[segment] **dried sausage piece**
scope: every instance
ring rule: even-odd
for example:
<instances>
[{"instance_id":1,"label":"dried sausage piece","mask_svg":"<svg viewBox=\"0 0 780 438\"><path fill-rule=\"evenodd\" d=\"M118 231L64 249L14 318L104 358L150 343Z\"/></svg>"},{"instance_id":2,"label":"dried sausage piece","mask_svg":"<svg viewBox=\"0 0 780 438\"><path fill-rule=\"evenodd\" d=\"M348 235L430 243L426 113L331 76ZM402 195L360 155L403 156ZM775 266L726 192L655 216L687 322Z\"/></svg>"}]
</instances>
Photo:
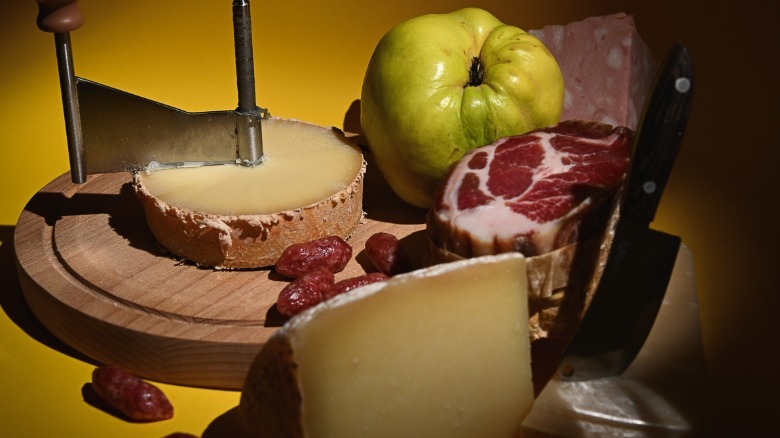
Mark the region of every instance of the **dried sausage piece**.
<instances>
[{"instance_id":1,"label":"dried sausage piece","mask_svg":"<svg viewBox=\"0 0 780 438\"><path fill-rule=\"evenodd\" d=\"M283 315L288 316L292 316L301 312L306 309L315 305L324 300L325 295L335 282L335 278L332 272L324 268L321 268L303 275L297 278L291 282L281 291L277 301L277 309Z\"/></svg>"},{"instance_id":2,"label":"dried sausage piece","mask_svg":"<svg viewBox=\"0 0 780 438\"><path fill-rule=\"evenodd\" d=\"M276 272L290 278L296 278L320 268L326 269L333 273L339 272L345 268L352 255L352 248L348 243L338 236L330 236L291 245L285 249L275 265Z\"/></svg>"},{"instance_id":3,"label":"dried sausage piece","mask_svg":"<svg viewBox=\"0 0 780 438\"><path fill-rule=\"evenodd\" d=\"M392 276L410 271L410 264L408 256L402 248L399 241L394 235L383 232L373 234L366 242L365 247L366 254L376 268L381 272L389 276Z\"/></svg>"},{"instance_id":4,"label":"dried sausage piece","mask_svg":"<svg viewBox=\"0 0 780 438\"><path fill-rule=\"evenodd\" d=\"M104 365L96 368L92 374L92 386L94 390L102 399L129 419L139 421L158 421L173 418L173 407L163 392L155 386L124 370L114 365Z\"/></svg>"},{"instance_id":5,"label":"dried sausage piece","mask_svg":"<svg viewBox=\"0 0 780 438\"><path fill-rule=\"evenodd\" d=\"M361 286L385 280L389 278L386 274L379 272L375 272L342 280L335 283L326 293L325 299L327 299Z\"/></svg>"}]
</instances>

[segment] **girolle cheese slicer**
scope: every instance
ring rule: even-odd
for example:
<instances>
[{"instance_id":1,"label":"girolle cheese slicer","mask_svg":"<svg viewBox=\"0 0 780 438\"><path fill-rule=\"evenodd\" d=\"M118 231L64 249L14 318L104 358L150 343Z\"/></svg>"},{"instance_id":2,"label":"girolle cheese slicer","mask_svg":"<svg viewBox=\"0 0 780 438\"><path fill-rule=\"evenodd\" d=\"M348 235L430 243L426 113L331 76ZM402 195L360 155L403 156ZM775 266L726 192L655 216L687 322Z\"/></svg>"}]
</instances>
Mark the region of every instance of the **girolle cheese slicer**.
<instances>
[{"instance_id":1,"label":"girolle cheese slicer","mask_svg":"<svg viewBox=\"0 0 780 438\"><path fill-rule=\"evenodd\" d=\"M72 182L84 183L88 174L131 171L157 167L179 167L229 163L253 166L263 162L262 133L262 119L269 116L268 111L256 105L250 9L249 0L233 0L232 4L238 92L238 107L231 111L188 112L75 76L69 32L82 26L83 14L75 0L36 0L39 6L38 27L42 30L54 33L64 111Z\"/></svg>"}]
</instances>

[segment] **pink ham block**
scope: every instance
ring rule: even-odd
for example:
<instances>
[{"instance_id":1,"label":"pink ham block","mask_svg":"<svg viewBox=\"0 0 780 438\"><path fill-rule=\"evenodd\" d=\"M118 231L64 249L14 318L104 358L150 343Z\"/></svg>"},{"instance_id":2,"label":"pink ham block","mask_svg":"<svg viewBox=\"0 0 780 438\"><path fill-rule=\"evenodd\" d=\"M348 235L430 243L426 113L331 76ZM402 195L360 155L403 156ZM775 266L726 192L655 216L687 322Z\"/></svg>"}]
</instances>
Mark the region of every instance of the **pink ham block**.
<instances>
[{"instance_id":1,"label":"pink ham block","mask_svg":"<svg viewBox=\"0 0 780 438\"><path fill-rule=\"evenodd\" d=\"M580 120L597 122L636 129L642 114L644 102L652 86L657 65L649 49L639 36L632 16L622 13L605 16L592 17L565 25L552 25L536 30L529 30L546 45L558 62L564 76L565 94L564 105L561 120Z\"/></svg>"}]
</instances>

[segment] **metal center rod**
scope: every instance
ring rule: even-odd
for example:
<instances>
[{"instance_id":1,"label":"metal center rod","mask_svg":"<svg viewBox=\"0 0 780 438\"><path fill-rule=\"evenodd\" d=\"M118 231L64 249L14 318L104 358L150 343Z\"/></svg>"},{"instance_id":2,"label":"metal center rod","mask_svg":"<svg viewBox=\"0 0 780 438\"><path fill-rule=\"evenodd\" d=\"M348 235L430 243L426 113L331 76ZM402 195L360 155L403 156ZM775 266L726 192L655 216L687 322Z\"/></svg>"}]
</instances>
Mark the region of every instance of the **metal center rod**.
<instances>
[{"instance_id":1,"label":"metal center rod","mask_svg":"<svg viewBox=\"0 0 780 438\"><path fill-rule=\"evenodd\" d=\"M242 164L252 166L261 163L263 159L263 150L261 121L263 112L256 104L250 8L249 0L233 0L233 15L235 50L238 95L237 120L238 155Z\"/></svg>"},{"instance_id":2,"label":"metal center rod","mask_svg":"<svg viewBox=\"0 0 780 438\"><path fill-rule=\"evenodd\" d=\"M54 33L58 68L65 121L66 135L68 146L72 182L80 184L86 182L87 175L78 101L78 95L76 89L77 80L75 76L74 71L69 32Z\"/></svg>"}]
</instances>

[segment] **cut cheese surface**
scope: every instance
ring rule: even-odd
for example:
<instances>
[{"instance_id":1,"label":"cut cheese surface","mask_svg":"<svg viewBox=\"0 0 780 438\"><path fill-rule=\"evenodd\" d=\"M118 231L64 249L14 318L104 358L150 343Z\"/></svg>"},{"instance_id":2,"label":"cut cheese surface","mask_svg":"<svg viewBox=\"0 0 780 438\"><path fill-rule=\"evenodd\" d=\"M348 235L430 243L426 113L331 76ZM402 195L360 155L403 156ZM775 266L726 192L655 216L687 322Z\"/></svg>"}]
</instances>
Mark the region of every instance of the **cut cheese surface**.
<instances>
[{"instance_id":1,"label":"cut cheese surface","mask_svg":"<svg viewBox=\"0 0 780 438\"><path fill-rule=\"evenodd\" d=\"M315 125L283 119L267 119L262 123L265 162L252 168L238 165L219 165L159 170L150 173L142 172L140 176L145 187L154 196L169 204L187 210L217 215L235 215L268 214L307 206L326 198L346 188L356 177L360 171L363 157L358 149L344 140L343 135Z\"/></svg>"},{"instance_id":2,"label":"cut cheese surface","mask_svg":"<svg viewBox=\"0 0 780 438\"><path fill-rule=\"evenodd\" d=\"M517 435L522 420L533 403L533 387L531 378L525 258L514 253L478 258L436 266L363 287L324 303L291 319L265 346L250 370L242 397L241 410L254 432L262 436L293 435L312 437L405 437L508 437ZM298 406L287 406L279 400L299 400ZM286 421L297 424L273 424Z\"/></svg>"}]
</instances>

